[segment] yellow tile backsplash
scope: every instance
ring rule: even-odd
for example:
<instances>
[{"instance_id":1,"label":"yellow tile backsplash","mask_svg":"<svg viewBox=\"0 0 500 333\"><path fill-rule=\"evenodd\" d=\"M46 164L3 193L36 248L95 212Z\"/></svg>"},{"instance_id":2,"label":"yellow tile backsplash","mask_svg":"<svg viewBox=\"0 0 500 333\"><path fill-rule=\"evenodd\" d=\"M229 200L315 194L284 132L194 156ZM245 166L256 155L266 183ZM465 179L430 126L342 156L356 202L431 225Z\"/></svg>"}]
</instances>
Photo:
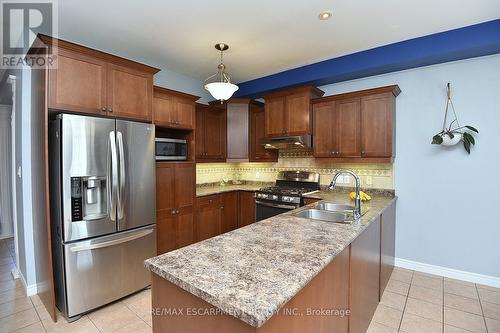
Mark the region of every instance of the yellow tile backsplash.
<instances>
[{"instance_id":1,"label":"yellow tile backsplash","mask_svg":"<svg viewBox=\"0 0 500 333\"><path fill-rule=\"evenodd\" d=\"M200 163L196 165L197 175L196 183L200 184L220 182L222 180L235 180L250 181L271 182L275 181L278 172L288 170L297 170L315 172L320 173L321 185L328 185L333 175L340 169L351 169L360 176L361 182L363 188L394 189L393 164L342 164L318 163L313 157L280 157L277 163ZM349 176L349 183L343 184L339 184L339 186L354 186L354 180Z\"/></svg>"}]
</instances>

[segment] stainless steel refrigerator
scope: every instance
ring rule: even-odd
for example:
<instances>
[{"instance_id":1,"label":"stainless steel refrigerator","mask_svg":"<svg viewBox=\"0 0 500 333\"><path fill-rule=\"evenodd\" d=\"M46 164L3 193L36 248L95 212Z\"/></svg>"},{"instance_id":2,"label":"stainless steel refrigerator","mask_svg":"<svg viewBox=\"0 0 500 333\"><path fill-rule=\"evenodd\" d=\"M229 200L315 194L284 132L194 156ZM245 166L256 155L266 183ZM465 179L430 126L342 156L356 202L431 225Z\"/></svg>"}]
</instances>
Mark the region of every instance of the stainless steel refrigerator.
<instances>
[{"instance_id":1,"label":"stainless steel refrigerator","mask_svg":"<svg viewBox=\"0 0 500 333\"><path fill-rule=\"evenodd\" d=\"M57 308L70 320L76 319L84 313L147 287L150 283L150 273L144 268L143 261L156 255L155 198L154 125L122 120L66 114L59 114L50 124L49 144L50 148L50 190L52 245Z\"/></svg>"}]
</instances>

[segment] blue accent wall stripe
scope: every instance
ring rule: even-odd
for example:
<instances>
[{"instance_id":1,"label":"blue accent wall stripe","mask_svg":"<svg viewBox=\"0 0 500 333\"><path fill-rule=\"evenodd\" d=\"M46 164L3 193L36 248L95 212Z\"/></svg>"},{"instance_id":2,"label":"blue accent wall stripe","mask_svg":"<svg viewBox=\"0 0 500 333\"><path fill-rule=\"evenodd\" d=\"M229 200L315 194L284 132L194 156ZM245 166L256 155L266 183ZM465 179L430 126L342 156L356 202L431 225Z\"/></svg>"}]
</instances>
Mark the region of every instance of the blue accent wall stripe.
<instances>
[{"instance_id":1,"label":"blue accent wall stripe","mask_svg":"<svg viewBox=\"0 0 500 333\"><path fill-rule=\"evenodd\" d=\"M239 97L260 97L263 93L283 88L310 84L318 86L397 71L447 62L500 53L500 19L399 42L331 59L270 75L238 84L239 89L234 96Z\"/></svg>"}]
</instances>

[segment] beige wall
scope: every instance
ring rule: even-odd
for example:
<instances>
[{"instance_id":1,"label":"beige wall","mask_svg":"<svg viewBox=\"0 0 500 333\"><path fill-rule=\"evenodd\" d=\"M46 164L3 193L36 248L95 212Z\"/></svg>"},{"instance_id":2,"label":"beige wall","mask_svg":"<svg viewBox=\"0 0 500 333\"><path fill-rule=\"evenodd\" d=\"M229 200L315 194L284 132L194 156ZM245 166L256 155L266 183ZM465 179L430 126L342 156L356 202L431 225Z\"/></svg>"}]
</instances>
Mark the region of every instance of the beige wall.
<instances>
[{"instance_id":1,"label":"beige wall","mask_svg":"<svg viewBox=\"0 0 500 333\"><path fill-rule=\"evenodd\" d=\"M315 159L311 157L280 157L277 163L201 163L197 164L197 184L219 182L222 180L238 180L251 181L274 182L277 172L287 170L299 170L315 172L319 172L321 176L321 185L328 185L333 175L340 169L350 169L354 171L359 175L364 188L394 189L393 164L341 164L317 163ZM339 185L350 186L354 185L352 178L349 176L349 183Z\"/></svg>"}]
</instances>

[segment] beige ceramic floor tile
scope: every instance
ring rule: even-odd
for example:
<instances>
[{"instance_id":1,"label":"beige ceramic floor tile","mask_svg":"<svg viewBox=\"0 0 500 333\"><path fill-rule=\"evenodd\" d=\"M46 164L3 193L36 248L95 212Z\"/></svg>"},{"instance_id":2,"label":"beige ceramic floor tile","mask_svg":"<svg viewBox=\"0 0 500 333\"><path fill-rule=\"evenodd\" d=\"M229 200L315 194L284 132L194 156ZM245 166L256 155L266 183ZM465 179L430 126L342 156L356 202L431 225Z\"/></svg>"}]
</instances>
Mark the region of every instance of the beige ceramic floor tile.
<instances>
[{"instance_id":1,"label":"beige ceramic floor tile","mask_svg":"<svg viewBox=\"0 0 500 333\"><path fill-rule=\"evenodd\" d=\"M393 270L393 271L390 278L396 280L407 283L411 283L412 275L413 277L413 272L411 271L407 271Z\"/></svg>"},{"instance_id":2,"label":"beige ceramic floor tile","mask_svg":"<svg viewBox=\"0 0 500 333\"><path fill-rule=\"evenodd\" d=\"M451 308L483 316L482 315L481 306L478 300L473 299L457 295L445 293L444 300L445 298L445 306Z\"/></svg>"},{"instance_id":3,"label":"beige ceramic floor tile","mask_svg":"<svg viewBox=\"0 0 500 333\"><path fill-rule=\"evenodd\" d=\"M472 287L476 286L475 285L474 283L466 281L455 279L445 277L445 282L450 282L464 285Z\"/></svg>"},{"instance_id":4,"label":"beige ceramic floor tile","mask_svg":"<svg viewBox=\"0 0 500 333\"><path fill-rule=\"evenodd\" d=\"M372 321L366 333L397 333L398 331L398 329L389 327L379 323Z\"/></svg>"},{"instance_id":5,"label":"beige ceramic floor tile","mask_svg":"<svg viewBox=\"0 0 500 333\"><path fill-rule=\"evenodd\" d=\"M404 308L406 301L406 296L388 291L385 291L381 299L381 300L380 304L397 309L402 311Z\"/></svg>"},{"instance_id":6,"label":"beige ceramic floor tile","mask_svg":"<svg viewBox=\"0 0 500 333\"><path fill-rule=\"evenodd\" d=\"M400 331L408 333L442 333L443 328L443 324L432 320L421 317L405 312L403 319L401 324Z\"/></svg>"},{"instance_id":7,"label":"beige ceramic floor tile","mask_svg":"<svg viewBox=\"0 0 500 333\"><path fill-rule=\"evenodd\" d=\"M0 265L0 273L10 272L16 267L12 264L3 264L5 265Z\"/></svg>"},{"instance_id":8,"label":"beige ceramic floor tile","mask_svg":"<svg viewBox=\"0 0 500 333\"><path fill-rule=\"evenodd\" d=\"M397 280L391 279L390 279L385 290L387 290L396 293L401 294L406 296L408 293L408 292L410 285L407 283L402 282Z\"/></svg>"},{"instance_id":9,"label":"beige ceramic floor tile","mask_svg":"<svg viewBox=\"0 0 500 333\"><path fill-rule=\"evenodd\" d=\"M443 280L441 279L437 279L435 278L422 275L418 275L415 273L412 280L412 285L414 285L426 288L433 289L440 291L444 290L443 289Z\"/></svg>"},{"instance_id":10,"label":"beige ceramic floor tile","mask_svg":"<svg viewBox=\"0 0 500 333\"><path fill-rule=\"evenodd\" d=\"M12 279L11 280L3 281L0 282L0 293L10 290L19 288L23 288L22 283L19 278L16 280Z\"/></svg>"},{"instance_id":11,"label":"beige ceramic floor tile","mask_svg":"<svg viewBox=\"0 0 500 333\"><path fill-rule=\"evenodd\" d=\"M11 272L3 272L5 273L0 273L0 281L7 281L14 280L13 276L12 276Z\"/></svg>"},{"instance_id":12,"label":"beige ceramic floor tile","mask_svg":"<svg viewBox=\"0 0 500 333\"><path fill-rule=\"evenodd\" d=\"M493 291L500 292L500 288L498 288L490 286L478 284L476 284L477 288L480 289L490 290Z\"/></svg>"},{"instance_id":13,"label":"beige ceramic floor tile","mask_svg":"<svg viewBox=\"0 0 500 333\"><path fill-rule=\"evenodd\" d=\"M487 302L481 302L483 312L485 317L494 319L499 320L500 320L500 304L496 304Z\"/></svg>"},{"instance_id":14,"label":"beige ceramic floor tile","mask_svg":"<svg viewBox=\"0 0 500 333\"><path fill-rule=\"evenodd\" d=\"M10 290L0 293L0 304L11 301L15 299L22 298L26 298L26 293L25 295L24 289L20 288L16 288L18 289L14 289Z\"/></svg>"},{"instance_id":15,"label":"beige ceramic floor tile","mask_svg":"<svg viewBox=\"0 0 500 333\"><path fill-rule=\"evenodd\" d=\"M398 328L403 314L403 312L380 304L377 308L372 320L378 323L394 328Z\"/></svg>"},{"instance_id":16,"label":"beige ceramic floor tile","mask_svg":"<svg viewBox=\"0 0 500 333\"><path fill-rule=\"evenodd\" d=\"M432 303L423 301L418 299L408 298L404 312L412 314L429 319L440 322L442 322L443 314L442 306Z\"/></svg>"},{"instance_id":17,"label":"beige ceramic floor tile","mask_svg":"<svg viewBox=\"0 0 500 333\"><path fill-rule=\"evenodd\" d=\"M443 292L439 290L431 289L414 285L411 285L409 293L409 297L425 301L439 305L443 305Z\"/></svg>"},{"instance_id":18,"label":"beige ceramic floor tile","mask_svg":"<svg viewBox=\"0 0 500 333\"><path fill-rule=\"evenodd\" d=\"M151 297L151 290L150 289L143 291L125 299L123 302L126 306L142 319L148 322L150 321L151 313L152 302Z\"/></svg>"},{"instance_id":19,"label":"beige ceramic floor tile","mask_svg":"<svg viewBox=\"0 0 500 333\"><path fill-rule=\"evenodd\" d=\"M138 321L138 322L128 325L115 331L117 333L152 333L152 328L143 321Z\"/></svg>"},{"instance_id":20,"label":"beige ceramic floor tile","mask_svg":"<svg viewBox=\"0 0 500 333\"><path fill-rule=\"evenodd\" d=\"M25 297L21 298L15 299L14 300L0 304L0 318L2 318L11 315L15 313L33 308L33 306L29 298L23 298Z\"/></svg>"},{"instance_id":21,"label":"beige ceramic floor tile","mask_svg":"<svg viewBox=\"0 0 500 333\"><path fill-rule=\"evenodd\" d=\"M500 321L489 318L486 318L486 323L488 330L489 333L500 333Z\"/></svg>"},{"instance_id":22,"label":"beige ceramic floor tile","mask_svg":"<svg viewBox=\"0 0 500 333\"><path fill-rule=\"evenodd\" d=\"M468 330L474 332L486 332L486 329L483 317L466 312L461 311L445 307L444 311L445 311L444 319L446 324Z\"/></svg>"},{"instance_id":23,"label":"beige ceramic floor tile","mask_svg":"<svg viewBox=\"0 0 500 333\"><path fill-rule=\"evenodd\" d=\"M12 332L13 333L41 333L46 332L41 322L37 322L37 323L31 325Z\"/></svg>"},{"instance_id":24,"label":"beige ceramic floor tile","mask_svg":"<svg viewBox=\"0 0 500 333\"><path fill-rule=\"evenodd\" d=\"M45 320L46 319L51 319L51 317L49 313L47 311L44 305L38 305L40 306L36 306L35 309L41 321Z\"/></svg>"},{"instance_id":25,"label":"beige ceramic floor tile","mask_svg":"<svg viewBox=\"0 0 500 333\"><path fill-rule=\"evenodd\" d=\"M39 319L34 309L30 309L22 311L16 313L0 319L0 333L6 332L10 332L33 324L39 321Z\"/></svg>"},{"instance_id":26,"label":"beige ceramic floor tile","mask_svg":"<svg viewBox=\"0 0 500 333\"><path fill-rule=\"evenodd\" d=\"M430 278L439 280L443 280L445 278L442 276L436 275L428 273L423 272L415 271L414 276L417 276Z\"/></svg>"},{"instance_id":27,"label":"beige ceramic floor tile","mask_svg":"<svg viewBox=\"0 0 500 333\"><path fill-rule=\"evenodd\" d=\"M481 297L481 301L486 302L497 304L500 304L500 292L495 291L491 290L483 289L478 289L479 295Z\"/></svg>"},{"instance_id":28,"label":"beige ceramic floor tile","mask_svg":"<svg viewBox=\"0 0 500 333\"><path fill-rule=\"evenodd\" d=\"M30 296L30 298L34 306L37 307L43 305L38 295L32 295L34 296Z\"/></svg>"},{"instance_id":29,"label":"beige ceramic floor tile","mask_svg":"<svg viewBox=\"0 0 500 333\"><path fill-rule=\"evenodd\" d=\"M396 267L398 266L394 267L394 271L406 272L414 274L413 273L414 271L412 270L400 267Z\"/></svg>"},{"instance_id":30,"label":"beige ceramic floor tile","mask_svg":"<svg viewBox=\"0 0 500 333\"><path fill-rule=\"evenodd\" d=\"M121 328L132 324L142 320L123 303L122 302L118 302L107 306L88 315L90 319L101 332L110 332L115 331Z\"/></svg>"},{"instance_id":31,"label":"beige ceramic floor tile","mask_svg":"<svg viewBox=\"0 0 500 333\"><path fill-rule=\"evenodd\" d=\"M445 325L444 329L444 333L470 333L471 331L466 330L452 326L448 325Z\"/></svg>"},{"instance_id":32,"label":"beige ceramic floor tile","mask_svg":"<svg viewBox=\"0 0 500 333\"><path fill-rule=\"evenodd\" d=\"M57 322L53 323L52 319L46 319L42 321L43 325L47 333L99 333L99 331L86 315L73 322L68 323L62 315L57 316Z\"/></svg>"},{"instance_id":33,"label":"beige ceramic floor tile","mask_svg":"<svg viewBox=\"0 0 500 333\"><path fill-rule=\"evenodd\" d=\"M461 284L447 281L446 283L445 281L445 293L448 293L465 297L478 300L478 294L476 289L475 286L468 286Z\"/></svg>"}]
</instances>

